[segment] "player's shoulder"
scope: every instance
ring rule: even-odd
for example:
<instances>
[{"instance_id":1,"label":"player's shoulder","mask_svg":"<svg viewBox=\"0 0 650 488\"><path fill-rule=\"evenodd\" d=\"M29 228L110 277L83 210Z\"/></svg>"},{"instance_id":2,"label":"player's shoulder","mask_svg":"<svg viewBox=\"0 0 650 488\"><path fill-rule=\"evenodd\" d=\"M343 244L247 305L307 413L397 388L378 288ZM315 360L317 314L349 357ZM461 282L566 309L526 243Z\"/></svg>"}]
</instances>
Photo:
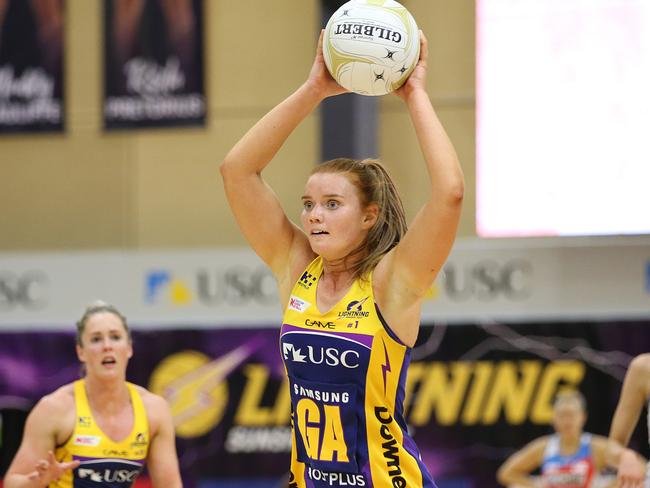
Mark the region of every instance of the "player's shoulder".
<instances>
[{"instance_id":1,"label":"player's shoulder","mask_svg":"<svg viewBox=\"0 0 650 488\"><path fill-rule=\"evenodd\" d=\"M27 422L28 426L42 432L49 432L58 437L61 432L65 438L73 426L76 413L76 407L74 399L74 390L72 384L68 384L63 386L52 392L42 397L37 403L30 413Z\"/></svg>"},{"instance_id":2,"label":"player's shoulder","mask_svg":"<svg viewBox=\"0 0 650 488\"><path fill-rule=\"evenodd\" d=\"M134 385L142 401L149 424L149 426L152 436L154 436L159 432L160 428L166 424L171 424L171 410L167 401L161 396L150 391L145 388L138 385Z\"/></svg>"},{"instance_id":3,"label":"player's shoulder","mask_svg":"<svg viewBox=\"0 0 650 488\"><path fill-rule=\"evenodd\" d=\"M549 444L554 437L553 435L544 435L532 440L529 444L530 448L543 451L547 448Z\"/></svg>"},{"instance_id":4,"label":"player's shoulder","mask_svg":"<svg viewBox=\"0 0 650 488\"><path fill-rule=\"evenodd\" d=\"M141 399L145 409L150 417L157 417L160 415L166 415L169 410L169 405L166 399L159 395L154 393L143 387L138 385L134 385Z\"/></svg>"},{"instance_id":5,"label":"player's shoulder","mask_svg":"<svg viewBox=\"0 0 650 488\"><path fill-rule=\"evenodd\" d=\"M75 404L73 383L69 383L62 386L50 393L42 397L37 404L36 407L47 412L55 414L63 412L69 412L71 408L74 408Z\"/></svg>"},{"instance_id":6,"label":"player's shoulder","mask_svg":"<svg viewBox=\"0 0 650 488\"><path fill-rule=\"evenodd\" d=\"M528 455L533 456L540 460L544 458L547 453L548 455L548 450L552 447L551 442L554 436L550 435L546 435L535 438L530 442L521 450L528 453Z\"/></svg>"},{"instance_id":7,"label":"player's shoulder","mask_svg":"<svg viewBox=\"0 0 650 488\"><path fill-rule=\"evenodd\" d=\"M166 400L161 396L152 392L145 388L139 385L133 384L131 385L135 388L146 407L159 405L162 403L166 404Z\"/></svg>"},{"instance_id":8,"label":"player's shoulder","mask_svg":"<svg viewBox=\"0 0 650 488\"><path fill-rule=\"evenodd\" d=\"M630 369L638 370L646 372L650 372L650 353L643 353L633 358L630 364Z\"/></svg>"}]
</instances>

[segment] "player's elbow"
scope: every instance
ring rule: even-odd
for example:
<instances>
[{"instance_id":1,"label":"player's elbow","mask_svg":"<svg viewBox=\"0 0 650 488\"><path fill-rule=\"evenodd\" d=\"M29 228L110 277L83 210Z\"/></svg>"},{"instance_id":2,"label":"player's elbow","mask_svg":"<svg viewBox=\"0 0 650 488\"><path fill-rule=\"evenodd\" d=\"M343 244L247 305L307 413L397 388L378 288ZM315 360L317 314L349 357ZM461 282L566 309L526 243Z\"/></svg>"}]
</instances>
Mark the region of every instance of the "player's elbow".
<instances>
[{"instance_id":1,"label":"player's elbow","mask_svg":"<svg viewBox=\"0 0 650 488\"><path fill-rule=\"evenodd\" d=\"M462 207L464 197L465 189L464 179L460 176L449 179L445 184L433 189L432 194L432 201L436 201L439 205L441 204L447 208L458 208Z\"/></svg>"},{"instance_id":2,"label":"player's elbow","mask_svg":"<svg viewBox=\"0 0 650 488\"><path fill-rule=\"evenodd\" d=\"M222 178L224 182L229 180L233 176L235 165L230 158L226 157L219 166L220 173Z\"/></svg>"},{"instance_id":3,"label":"player's elbow","mask_svg":"<svg viewBox=\"0 0 650 488\"><path fill-rule=\"evenodd\" d=\"M446 193L447 199L450 205L461 206L464 198L465 189L465 185L464 180L460 175L448 186Z\"/></svg>"},{"instance_id":4,"label":"player's elbow","mask_svg":"<svg viewBox=\"0 0 650 488\"><path fill-rule=\"evenodd\" d=\"M497 473L496 478L499 484L500 484L504 486L508 486L510 483L510 476L508 475L508 471L503 467L505 466L501 466L498 470Z\"/></svg>"}]
</instances>

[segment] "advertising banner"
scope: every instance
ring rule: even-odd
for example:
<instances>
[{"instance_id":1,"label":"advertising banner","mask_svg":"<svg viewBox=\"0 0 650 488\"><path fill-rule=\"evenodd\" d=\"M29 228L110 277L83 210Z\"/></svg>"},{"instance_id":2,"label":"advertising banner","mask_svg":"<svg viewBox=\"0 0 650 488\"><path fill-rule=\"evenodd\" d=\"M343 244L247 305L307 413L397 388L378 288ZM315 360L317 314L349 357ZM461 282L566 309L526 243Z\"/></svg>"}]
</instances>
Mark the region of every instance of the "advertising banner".
<instances>
[{"instance_id":1,"label":"advertising banner","mask_svg":"<svg viewBox=\"0 0 650 488\"><path fill-rule=\"evenodd\" d=\"M649 349L650 322L630 321L626 322L592 322L462 325L448 326L444 324L423 326L412 356L405 401L406 420L422 454L422 458L441 488L497 488L496 471L507 456L534 438L551 432L552 400L561 389L578 389L587 397L588 418L585 430L607 436L627 366L634 356ZM289 393L278 343L279 329L261 328L184 329L181 323L176 330L135 330L133 334L135 353L129 365L128 378L168 399L175 420L179 458L185 487L279 487L287 480L290 454ZM0 333L0 405L6 425L24 421L24 415L42 395L79 376L79 366L74 353L74 336L68 332ZM2 455L4 467L18 445L16 426L3 434ZM641 422L630 444L647 457L647 432Z\"/></svg>"},{"instance_id":2,"label":"advertising banner","mask_svg":"<svg viewBox=\"0 0 650 488\"><path fill-rule=\"evenodd\" d=\"M0 133L21 132L62 131L64 126L63 53L64 0L42 0L38 1L16 0L2 0L0 4Z\"/></svg>"},{"instance_id":3,"label":"advertising banner","mask_svg":"<svg viewBox=\"0 0 650 488\"><path fill-rule=\"evenodd\" d=\"M154 0L104 0L104 126L108 129L202 125L206 118L203 72L202 0L180 0L176 1Z\"/></svg>"},{"instance_id":4,"label":"advertising banner","mask_svg":"<svg viewBox=\"0 0 650 488\"><path fill-rule=\"evenodd\" d=\"M67 328L89 301L100 299L113 303L125 312L138 327L173 328L182 322L196 328L266 326L278 326L282 313L275 280L269 268L247 247L180 251L116 252L112 251L0 254L0 328ZM422 305L422 322L479 323L494 320L514 322L578 320L644 319L650 317L650 235L624 239L610 238L547 241L543 242L459 239Z\"/></svg>"}]
</instances>

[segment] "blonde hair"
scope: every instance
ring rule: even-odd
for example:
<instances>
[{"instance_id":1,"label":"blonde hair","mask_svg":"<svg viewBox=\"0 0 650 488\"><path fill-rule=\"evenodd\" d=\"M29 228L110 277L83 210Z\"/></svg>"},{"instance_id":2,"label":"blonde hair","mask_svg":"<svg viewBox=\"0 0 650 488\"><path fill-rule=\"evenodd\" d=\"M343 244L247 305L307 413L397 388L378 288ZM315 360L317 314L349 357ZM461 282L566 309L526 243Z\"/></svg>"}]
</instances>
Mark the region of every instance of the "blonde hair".
<instances>
[{"instance_id":1,"label":"blonde hair","mask_svg":"<svg viewBox=\"0 0 650 488\"><path fill-rule=\"evenodd\" d=\"M368 159L358 160L347 158L338 158L318 164L310 174L325 173L339 173L347 176L358 190L361 203L364 208L375 203L378 207L377 221L370 230L364 242L357 248L343 258L344 262L352 258L357 258L351 268L356 277L366 278L384 255L397 245L407 230L407 224L403 204L393 181L383 165L376 159Z\"/></svg>"},{"instance_id":2,"label":"blonde hair","mask_svg":"<svg viewBox=\"0 0 650 488\"><path fill-rule=\"evenodd\" d=\"M110 304L100 300L98 300L89 304L86 308L80 320L76 322L76 341L79 346L82 346L81 338L85 329L87 322L91 316L100 313L111 313L119 318L127 334L129 342L131 341L131 334L125 317L121 314L117 308Z\"/></svg>"}]
</instances>

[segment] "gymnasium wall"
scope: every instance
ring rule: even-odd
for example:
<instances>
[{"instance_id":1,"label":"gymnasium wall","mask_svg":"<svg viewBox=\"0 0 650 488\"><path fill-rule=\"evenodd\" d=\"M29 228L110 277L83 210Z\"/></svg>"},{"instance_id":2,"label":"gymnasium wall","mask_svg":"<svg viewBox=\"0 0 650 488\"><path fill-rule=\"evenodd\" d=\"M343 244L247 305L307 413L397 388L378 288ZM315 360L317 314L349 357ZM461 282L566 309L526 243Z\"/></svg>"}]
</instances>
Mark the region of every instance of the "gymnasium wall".
<instances>
[{"instance_id":1,"label":"gymnasium wall","mask_svg":"<svg viewBox=\"0 0 650 488\"><path fill-rule=\"evenodd\" d=\"M320 22L319 0L205 0L205 59L208 120L204 128L104 132L101 123L102 69L101 0L66 0L65 61L66 132L53 135L3 135L0 142L0 251L83 250L101 248L133 249L238 246L244 243L226 205L217 166L227 151L251 125L305 79L311 65ZM474 236L474 6L471 0L405 0L430 42L429 92L457 148L465 170L468 191L459 233L462 238ZM408 213L411 217L426 196L423 162L405 110L398 98L389 96L380 98L379 155L386 161L401 188ZM310 167L318 161L320 146L318 113L314 113L298 128L265 175L293 219L298 217L298 196Z\"/></svg>"}]
</instances>

